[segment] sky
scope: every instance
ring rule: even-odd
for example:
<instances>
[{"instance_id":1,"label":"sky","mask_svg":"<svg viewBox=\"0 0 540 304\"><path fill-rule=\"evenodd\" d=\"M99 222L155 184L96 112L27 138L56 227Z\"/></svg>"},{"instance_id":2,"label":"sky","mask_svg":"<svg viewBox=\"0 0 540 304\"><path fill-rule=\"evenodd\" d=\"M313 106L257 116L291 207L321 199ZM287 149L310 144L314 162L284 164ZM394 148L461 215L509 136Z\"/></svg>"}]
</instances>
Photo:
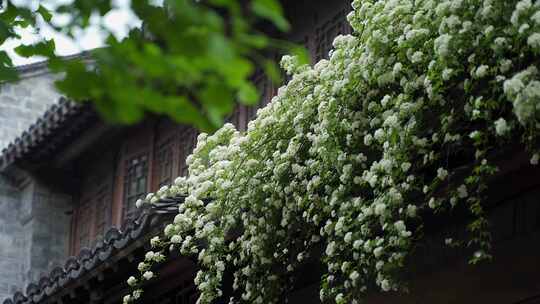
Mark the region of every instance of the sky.
<instances>
[{"instance_id":1,"label":"sky","mask_svg":"<svg viewBox=\"0 0 540 304\"><path fill-rule=\"evenodd\" d=\"M118 38L122 38L128 33L131 28L140 26L141 22L129 8L130 0L113 0L113 7L115 8L106 15L102 17L94 16L91 20L91 26L84 30L78 31L73 39L55 31L52 28L41 23L41 29L39 33L36 33L31 30L21 29L17 31L21 36L21 40L7 40L0 48L7 51L16 66L45 60L40 57L23 58L14 53L13 48L21 44L30 44L37 41L41 37L45 37L48 39L54 39L57 51L57 55L69 55L78 53L82 51L99 47L104 46L104 41L106 37L106 31L101 28L104 27L109 30ZM17 5L25 5L36 9L40 3L49 9L62 4L69 3L71 0L11 0ZM53 24L60 26L68 21L69 17L65 15L54 15L52 20Z\"/></svg>"}]
</instances>

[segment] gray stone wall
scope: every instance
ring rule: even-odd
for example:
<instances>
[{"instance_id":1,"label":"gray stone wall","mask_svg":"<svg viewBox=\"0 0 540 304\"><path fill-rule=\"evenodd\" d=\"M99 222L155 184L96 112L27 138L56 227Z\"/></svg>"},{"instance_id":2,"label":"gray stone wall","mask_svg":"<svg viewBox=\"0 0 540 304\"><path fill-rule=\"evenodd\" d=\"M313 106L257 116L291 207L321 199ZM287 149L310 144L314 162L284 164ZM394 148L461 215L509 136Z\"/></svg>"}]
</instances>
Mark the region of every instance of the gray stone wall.
<instances>
[{"instance_id":1,"label":"gray stone wall","mask_svg":"<svg viewBox=\"0 0 540 304\"><path fill-rule=\"evenodd\" d=\"M69 235L69 224L64 219L65 215L62 203L66 198L43 191L38 191L36 183L29 180L22 185L15 185L0 174L0 303L4 298L12 296L14 292L25 287L28 282L37 279L42 272L46 271L50 261L65 257L67 243L64 239ZM48 72L44 63L37 63L19 68L20 81L13 83L0 84L0 151L16 138L41 116L49 106L58 100L59 96L53 84L57 76Z\"/></svg>"},{"instance_id":2,"label":"gray stone wall","mask_svg":"<svg viewBox=\"0 0 540 304\"><path fill-rule=\"evenodd\" d=\"M43 275L48 274L55 265L63 265L68 253L69 236L71 219L70 212L72 208L71 204L72 198L67 195L53 191L29 177L23 185L16 187L9 181L0 175L0 304L4 298L13 296L14 291L22 291L31 282L37 282Z\"/></svg>"},{"instance_id":3,"label":"gray stone wall","mask_svg":"<svg viewBox=\"0 0 540 304\"><path fill-rule=\"evenodd\" d=\"M42 62L21 68L20 73L20 81L13 83L0 84L0 151L16 138L42 115L49 106L58 100L59 96L58 92L54 88L54 81L58 76L48 72Z\"/></svg>"},{"instance_id":4,"label":"gray stone wall","mask_svg":"<svg viewBox=\"0 0 540 304\"><path fill-rule=\"evenodd\" d=\"M24 265L24 270L23 287L32 282L37 282L43 274L48 275L54 266L63 265L67 256L68 250L71 215L69 215L71 210L71 197L60 193L57 193L38 183L34 183L33 188L30 212L25 208L21 213L20 221L23 226L24 233L27 238L24 249L25 249L26 262Z\"/></svg>"},{"instance_id":5,"label":"gray stone wall","mask_svg":"<svg viewBox=\"0 0 540 304\"><path fill-rule=\"evenodd\" d=\"M26 261L23 257L23 253L25 245L25 237L22 226L18 220L18 216L20 208L20 192L5 179L0 176L0 301L7 297L20 288L24 278L24 265Z\"/></svg>"}]
</instances>

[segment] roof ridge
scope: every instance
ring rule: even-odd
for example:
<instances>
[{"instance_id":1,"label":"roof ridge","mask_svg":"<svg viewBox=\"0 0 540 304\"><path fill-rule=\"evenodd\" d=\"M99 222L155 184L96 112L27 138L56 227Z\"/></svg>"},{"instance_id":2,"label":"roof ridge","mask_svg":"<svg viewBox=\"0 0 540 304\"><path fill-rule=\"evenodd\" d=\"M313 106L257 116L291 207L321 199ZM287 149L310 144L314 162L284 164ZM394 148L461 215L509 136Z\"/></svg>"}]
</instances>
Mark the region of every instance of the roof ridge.
<instances>
[{"instance_id":1,"label":"roof ridge","mask_svg":"<svg viewBox=\"0 0 540 304\"><path fill-rule=\"evenodd\" d=\"M48 69L47 65L49 61L48 59L43 60L31 63L14 66L15 70L20 73L27 73L34 72L40 70L46 70ZM68 55L58 56L57 58L64 60L70 60L79 58L83 59L87 59L90 57L92 50L87 50L77 53Z\"/></svg>"}]
</instances>

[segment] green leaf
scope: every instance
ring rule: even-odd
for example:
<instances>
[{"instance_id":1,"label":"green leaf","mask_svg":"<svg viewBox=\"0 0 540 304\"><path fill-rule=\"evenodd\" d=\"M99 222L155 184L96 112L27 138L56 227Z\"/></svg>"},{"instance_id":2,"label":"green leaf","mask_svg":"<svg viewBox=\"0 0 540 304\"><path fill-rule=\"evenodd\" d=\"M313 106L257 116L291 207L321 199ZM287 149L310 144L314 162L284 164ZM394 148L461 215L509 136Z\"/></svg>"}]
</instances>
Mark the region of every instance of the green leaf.
<instances>
[{"instance_id":1,"label":"green leaf","mask_svg":"<svg viewBox=\"0 0 540 304\"><path fill-rule=\"evenodd\" d=\"M278 0L254 0L252 3L252 11L257 15L261 17L269 20L275 24L277 28L283 31L287 31L291 28L289 22L285 19L281 5Z\"/></svg>"},{"instance_id":2,"label":"green leaf","mask_svg":"<svg viewBox=\"0 0 540 304\"><path fill-rule=\"evenodd\" d=\"M169 96L164 99L168 109L167 114L177 122L193 124L202 129L209 131L215 129L208 121L190 101L184 96Z\"/></svg>"},{"instance_id":3,"label":"green leaf","mask_svg":"<svg viewBox=\"0 0 540 304\"><path fill-rule=\"evenodd\" d=\"M37 11L42 17L46 22L50 22L52 18L52 15L49 10L42 5L40 5Z\"/></svg>"},{"instance_id":4,"label":"green leaf","mask_svg":"<svg viewBox=\"0 0 540 304\"><path fill-rule=\"evenodd\" d=\"M300 65L310 64L310 57L308 52L307 49L301 46L295 46L290 49L292 56L293 55L297 57Z\"/></svg>"},{"instance_id":5,"label":"green leaf","mask_svg":"<svg viewBox=\"0 0 540 304\"><path fill-rule=\"evenodd\" d=\"M62 79L55 82L57 88L62 92L72 98L78 100L82 100L88 98L88 94L92 86L96 86L100 85L96 76L88 72L84 63L80 61L65 62L59 59L49 61L49 68L57 72L64 70L66 71L66 76Z\"/></svg>"},{"instance_id":6,"label":"green leaf","mask_svg":"<svg viewBox=\"0 0 540 304\"><path fill-rule=\"evenodd\" d=\"M11 59L7 53L6 51L0 50L0 65L10 68L14 67Z\"/></svg>"},{"instance_id":7,"label":"green leaf","mask_svg":"<svg viewBox=\"0 0 540 304\"><path fill-rule=\"evenodd\" d=\"M247 82L239 88L238 97L240 102L241 102L247 105L255 105L259 100L259 93L256 87L252 84L248 82Z\"/></svg>"},{"instance_id":8,"label":"green leaf","mask_svg":"<svg viewBox=\"0 0 540 304\"><path fill-rule=\"evenodd\" d=\"M17 20L18 25L24 27L30 26L34 26L36 21L34 12L33 12L29 9L22 7L17 7L12 5L11 7L10 5L10 16L15 16L13 20Z\"/></svg>"},{"instance_id":9,"label":"green leaf","mask_svg":"<svg viewBox=\"0 0 540 304\"><path fill-rule=\"evenodd\" d=\"M19 74L18 74L16 69L13 67L13 63L10 58L6 51L0 51L0 84L1 82L10 81L14 81L19 79Z\"/></svg>"},{"instance_id":10,"label":"green leaf","mask_svg":"<svg viewBox=\"0 0 540 304\"><path fill-rule=\"evenodd\" d=\"M212 34L208 39L207 43L208 45L208 49L209 55L224 61L228 61L233 60L234 56L234 50L232 46L225 36L218 34Z\"/></svg>"},{"instance_id":11,"label":"green leaf","mask_svg":"<svg viewBox=\"0 0 540 304\"><path fill-rule=\"evenodd\" d=\"M210 0L199 3L189 0L166 0L165 6L154 6L143 0L135 0L130 3L132 11L142 20L143 28L131 30L128 37L117 39L110 33L107 42L108 48L92 51L95 71L88 70L84 64L63 60L54 56L54 41L48 41L18 47L16 53L26 57L37 55L49 57L49 70L59 73L65 73L65 77L56 83L61 92L76 100L90 100L104 117L113 121L131 123L143 119L146 112L169 116L179 122L187 123L208 131L215 130L232 111L236 103L255 104L260 95L255 86L249 82L255 70L254 61L260 62L271 79L277 82L281 74L273 63L264 57L271 51L277 49L290 51L290 46L280 48L272 39L257 31L257 22L268 21L282 30L290 28L279 0L251 0L246 12L240 0ZM14 7L9 13L0 13L0 20L6 24L4 37L16 35L11 30L15 22L23 26L32 26L37 18L42 18L49 23L57 13L68 13L72 18L68 24L58 29L67 35L75 36L77 29L89 26L90 17L96 15L102 16L110 11L112 0L72 0L69 4L58 6L53 10L41 5L35 12ZM0 22L0 34L4 31Z\"/></svg>"},{"instance_id":12,"label":"green leaf","mask_svg":"<svg viewBox=\"0 0 540 304\"><path fill-rule=\"evenodd\" d=\"M216 67L219 68L225 78L227 83L231 86L238 86L242 84L249 76L253 72L254 68L252 63L242 58L237 58L228 62L221 61L217 63Z\"/></svg>"},{"instance_id":13,"label":"green leaf","mask_svg":"<svg viewBox=\"0 0 540 304\"><path fill-rule=\"evenodd\" d=\"M18 80L18 74L16 69L12 67L9 67L4 65L0 65L0 83L3 82L8 82ZM0 89L1 91L1 86Z\"/></svg>"},{"instance_id":14,"label":"green leaf","mask_svg":"<svg viewBox=\"0 0 540 304\"><path fill-rule=\"evenodd\" d=\"M274 61L270 60L265 60L263 63L263 68L266 74L274 84L278 84L281 83L281 74L280 70L278 66Z\"/></svg>"},{"instance_id":15,"label":"green leaf","mask_svg":"<svg viewBox=\"0 0 540 304\"><path fill-rule=\"evenodd\" d=\"M0 20L0 44L3 44L8 38L12 37L13 33L9 25L7 25L4 21Z\"/></svg>"},{"instance_id":16,"label":"green leaf","mask_svg":"<svg viewBox=\"0 0 540 304\"><path fill-rule=\"evenodd\" d=\"M55 43L53 39L46 40L30 45L21 45L15 48L15 52L19 55L23 57L29 57L39 55L39 56L52 57L54 56L55 47Z\"/></svg>"},{"instance_id":17,"label":"green leaf","mask_svg":"<svg viewBox=\"0 0 540 304\"><path fill-rule=\"evenodd\" d=\"M234 101L233 95L230 89L224 82L216 80L209 80L206 86L199 91L198 95L199 99L206 111L210 122L216 127L221 125L224 116L233 111Z\"/></svg>"},{"instance_id":18,"label":"green leaf","mask_svg":"<svg viewBox=\"0 0 540 304\"><path fill-rule=\"evenodd\" d=\"M247 44L252 47L257 49L261 49L267 47L269 44L269 40L267 37L260 35L253 35L249 34L247 35L243 35L240 37L240 41Z\"/></svg>"}]
</instances>

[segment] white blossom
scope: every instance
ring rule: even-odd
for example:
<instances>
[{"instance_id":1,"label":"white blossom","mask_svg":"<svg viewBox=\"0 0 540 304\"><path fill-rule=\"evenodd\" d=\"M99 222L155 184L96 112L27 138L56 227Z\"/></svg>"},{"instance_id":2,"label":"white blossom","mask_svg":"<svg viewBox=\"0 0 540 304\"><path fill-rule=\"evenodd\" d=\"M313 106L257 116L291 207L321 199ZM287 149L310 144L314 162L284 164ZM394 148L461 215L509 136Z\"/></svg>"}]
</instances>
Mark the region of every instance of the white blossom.
<instances>
[{"instance_id":1,"label":"white blossom","mask_svg":"<svg viewBox=\"0 0 540 304\"><path fill-rule=\"evenodd\" d=\"M151 247L155 248L155 247L159 244L160 240L159 236L154 236L156 237L152 237L150 241Z\"/></svg>"},{"instance_id":2,"label":"white blossom","mask_svg":"<svg viewBox=\"0 0 540 304\"><path fill-rule=\"evenodd\" d=\"M401 164L401 168L403 172L407 172L411 166L411 163L407 162L405 162Z\"/></svg>"},{"instance_id":3,"label":"white blossom","mask_svg":"<svg viewBox=\"0 0 540 304\"><path fill-rule=\"evenodd\" d=\"M179 244L183 241L182 240L181 236L177 235L175 235L171 237L171 240L170 238L171 243L175 244Z\"/></svg>"},{"instance_id":4,"label":"white blossom","mask_svg":"<svg viewBox=\"0 0 540 304\"><path fill-rule=\"evenodd\" d=\"M539 156L540 154L537 153L533 154L533 155L530 160L530 163L533 165L537 165L539 161L540 156Z\"/></svg>"},{"instance_id":5,"label":"white blossom","mask_svg":"<svg viewBox=\"0 0 540 304\"><path fill-rule=\"evenodd\" d=\"M149 280L153 278L154 275L153 272L149 271L145 271L147 272L144 272L143 277L145 280Z\"/></svg>"},{"instance_id":6,"label":"white blossom","mask_svg":"<svg viewBox=\"0 0 540 304\"><path fill-rule=\"evenodd\" d=\"M501 117L493 123L495 124L496 133L501 136L506 134L508 132L509 128L507 123L505 119Z\"/></svg>"},{"instance_id":7,"label":"white blossom","mask_svg":"<svg viewBox=\"0 0 540 304\"><path fill-rule=\"evenodd\" d=\"M401 232L406 231L406 227L403 221L401 220L394 223L394 225L395 227L398 232Z\"/></svg>"},{"instance_id":8,"label":"white blossom","mask_svg":"<svg viewBox=\"0 0 540 304\"><path fill-rule=\"evenodd\" d=\"M374 256L377 258L381 256L383 251L383 247L376 247L373 251Z\"/></svg>"},{"instance_id":9,"label":"white blossom","mask_svg":"<svg viewBox=\"0 0 540 304\"><path fill-rule=\"evenodd\" d=\"M438 207L439 205L438 201L433 197L431 197L428 203L428 206L432 209L434 209Z\"/></svg>"},{"instance_id":10,"label":"white blossom","mask_svg":"<svg viewBox=\"0 0 540 304\"><path fill-rule=\"evenodd\" d=\"M540 33L534 33L530 35L527 40L527 44L532 48L537 51L540 51Z\"/></svg>"},{"instance_id":11,"label":"white blossom","mask_svg":"<svg viewBox=\"0 0 540 304\"><path fill-rule=\"evenodd\" d=\"M475 74L476 78L482 78L486 76L488 72L489 68L487 65L480 65L476 70Z\"/></svg>"},{"instance_id":12,"label":"white blossom","mask_svg":"<svg viewBox=\"0 0 540 304\"><path fill-rule=\"evenodd\" d=\"M132 301L132 299L131 295L125 295L123 298L123 302L124 304L129 303L133 302Z\"/></svg>"},{"instance_id":13,"label":"white blossom","mask_svg":"<svg viewBox=\"0 0 540 304\"><path fill-rule=\"evenodd\" d=\"M141 261L138 265L137 269L141 272L146 271L147 268L148 270L149 265L146 263L142 262Z\"/></svg>"},{"instance_id":14,"label":"white blossom","mask_svg":"<svg viewBox=\"0 0 540 304\"><path fill-rule=\"evenodd\" d=\"M448 34L444 34L436 38L434 43L435 47L435 51L438 55L442 57L446 57L448 56L450 52L449 48L450 42L452 37Z\"/></svg>"},{"instance_id":15,"label":"white blossom","mask_svg":"<svg viewBox=\"0 0 540 304\"><path fill-rule=\"evenodd\" d=\"M410 217L414 217L416 216L417 208L415 205L408 205L407 208L407 215Z\"/></svg>"},{"instance_id":16,"label":"white blossom","mask_svg":"<svg viewBox=\"0 0 540 304\"><path fill-rule=\"evenodd\" d=\"M135 285L137 282L136 278L132 276L130 276L127 281L127 284L130 286L135 286Z\"/></svg>"},{"instance_id":17,"label":"white blossom","mask_svg":"<svg viewBox=\"0 0 540 304\"><path fill-rule=\"evenodd\" d=\"M146 261L150 261L154 259L155 255L156 254L152 251L150 251L145 254L145 259Z\"/></svg>"},{"instance_id":18,"label":"white blossom","mask_svg":"<svg viewBox=\"0 0 540 304\"><path fill-rule=\"evenodd\" d=\"M386 204L382 203L380 203L375 206L375 214L379 215L383 215L386 209Z\"/></svg>"},{"instance_id":19,"label":"white blossom","mask_svg":"<svg viewBox=\"0 0 540 304\"><path fill-rule=\"evenodd\" d=\"M412 63L420 63L418 62L422 61L424 55L423 52L419 51L417 51L412 55L411 59Z\"/></svg>"},{"instance_id":20,"label":"white blossom","mask_svg":"<svg viewBox=\"0 0 540 304\"><path fill-rule=\"evenodd\" d=\"M448 175L448 171L446 169L442 168L438 168L437 173L437 177L441 180L445 180Z\"/></svg>"},{"instance_id":21,"label":"white blossom","mask_svg":"<svg viewBox=\"0 0 540 304\"><path fill-rule=\"evenodd\" d=\"M462 198L462 199L467 197L468 195L467 189L465 185L461 184L463 185L461 185L457 188L458 194L459 197Z\"/></svg>"}]
</instances>

